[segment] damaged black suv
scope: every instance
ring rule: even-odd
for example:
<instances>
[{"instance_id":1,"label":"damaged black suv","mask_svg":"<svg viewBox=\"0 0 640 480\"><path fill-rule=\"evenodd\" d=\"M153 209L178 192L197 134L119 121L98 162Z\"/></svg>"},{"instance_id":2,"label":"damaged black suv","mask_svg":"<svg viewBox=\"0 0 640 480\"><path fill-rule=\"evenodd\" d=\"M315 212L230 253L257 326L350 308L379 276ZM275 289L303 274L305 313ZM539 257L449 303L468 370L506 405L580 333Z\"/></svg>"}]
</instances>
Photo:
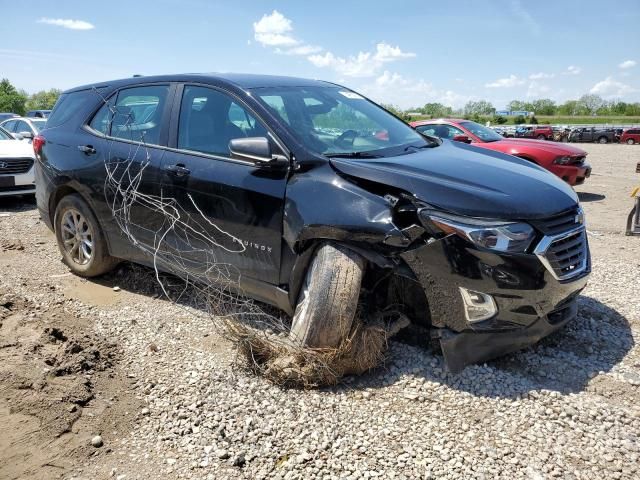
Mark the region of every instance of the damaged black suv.
<instances>
[{"instance_id":1,"label":"damaged black suv","mask_svg":"<svg viewBox=\"0 0 640 480\"><path fill-rule=\"evenodd\" d=\"M279 307L292 317L290 338L304 346L336 346L349 331L357 308L370 312L393 311L429 329L432 338L438 340L451 371L531 344L577 317L577 296L587 282L590 260L583 214L573 190L549 172L525 160L461 143L422 136L381 107L347 88L327 82L272 76L191 74L133 78L86 86L64 92L40 135L33 142L37 157L37 202L42 218L54 230L64 260L74 273L88 277L102 274L124 259L187 275L196 281L225 284L242 294Z\"/></svg>"}]
</instances>

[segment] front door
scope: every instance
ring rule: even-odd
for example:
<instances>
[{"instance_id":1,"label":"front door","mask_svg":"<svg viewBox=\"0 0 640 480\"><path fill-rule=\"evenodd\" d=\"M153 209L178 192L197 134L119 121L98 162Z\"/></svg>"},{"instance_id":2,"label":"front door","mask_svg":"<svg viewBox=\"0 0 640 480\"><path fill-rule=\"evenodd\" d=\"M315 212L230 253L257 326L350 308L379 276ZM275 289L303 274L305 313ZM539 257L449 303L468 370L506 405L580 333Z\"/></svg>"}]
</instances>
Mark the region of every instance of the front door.
<instances>
[{"instance_id":1,"label":"front door","mask_svg":"<svg viewBox=\"0 0 640 480\"><path fill-rule=\"evenodd\" d=\"M230 139L245 137L269 137L276 146L267 129L241 101L222 90L198 85L186 85L176 93L181 97L179 115L172 126L170 146L163 159L163 195L175 202L173 225L167 234L163 250L179 272L212 283L236 283L242 278L278 284L281 249L284 199L288 174L288 169L268 170L259 168L252 164L232 159L228 147Z\"/></svg>"}]
</instances>

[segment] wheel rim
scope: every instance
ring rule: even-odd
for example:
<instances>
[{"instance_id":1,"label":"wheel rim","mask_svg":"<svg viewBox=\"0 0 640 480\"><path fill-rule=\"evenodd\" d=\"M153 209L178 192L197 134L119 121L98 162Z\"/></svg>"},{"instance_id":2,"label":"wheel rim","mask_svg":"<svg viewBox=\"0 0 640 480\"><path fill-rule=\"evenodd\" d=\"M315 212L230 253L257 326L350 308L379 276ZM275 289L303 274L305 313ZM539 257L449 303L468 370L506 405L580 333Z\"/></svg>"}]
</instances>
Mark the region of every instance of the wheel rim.
<instances>
[{"instance_id":1,"label":"wheel rim","mask_svg":"<svg viewBox=\"0 0 640 480\"><path fill-rule=\"evenodd\" d=\"M94 253L94 248L92 228L83 215L77 209L69 209L64 212L61 224L61 231L63 244L63 248L74 262L80 265L87 265L91 260Z\"/></svg>"},{"instance_id":2,"label":"wheel rim","mask_svg":"<svg viewBox=\"0 0 640 480\"><path fill-rule=\"evenodd\" d=\"M628 141L627 139L627 143L631 145L635 142L634 141L633 139L629 139Z\"/></svg>"}]
</instances>

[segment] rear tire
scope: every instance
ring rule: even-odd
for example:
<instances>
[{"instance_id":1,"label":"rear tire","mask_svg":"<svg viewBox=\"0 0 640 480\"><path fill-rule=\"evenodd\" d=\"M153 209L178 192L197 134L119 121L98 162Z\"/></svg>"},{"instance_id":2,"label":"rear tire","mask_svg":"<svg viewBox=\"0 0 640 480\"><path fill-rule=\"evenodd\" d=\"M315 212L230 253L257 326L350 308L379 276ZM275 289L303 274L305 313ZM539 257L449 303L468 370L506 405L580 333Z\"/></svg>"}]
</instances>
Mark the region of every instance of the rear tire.
<instances>
[{"instance_id":1,"label":"rear tire","mask_svg":"<svg viewBox=\"0 0 640 480\"><path fill-rule=\"evenodd\" d=\"M76 193L62 198L56 208L54 219L54 225L57 242L65 264L76 274L83 277L94 277L105 273L111 270L118 264L119 260L109 255L105 237L95 216L81 196Z\"/></svg>"},{"instance_id":2,"label":"rear tire","mask_svg":"<svg viewBox=\"0 0 640 480\"><path fill-rule=\"evenodd\" d=\"M626 143L629 145L633 145L635 143L634 139L630 138L628 139L627 139Z\"/></svg>"},{"instance_id":3,"label":"rear tire","mask_svg":"<svg viewBox=\"0 0 640 480\"><path fill-rule=\"evenodd\" d=\"M316 251L309 267L298 298L298 303L293 317L290 338L295 343L301 346L315 348L337 348L349 334L357 308L365 262L359 255L342 246L324 243Z\"/></svg>"},{"instance_id":4,"label":"rear tire","mask_svg":"<svg viewBox=\"0 0 640 480\"><path fill-rule=\"evenodd\" d=\"M546 139L545 135L541 135L543 134L539 135L538 134L537 139L542 140L546 140Z\"/></svg>"}]
</instances>

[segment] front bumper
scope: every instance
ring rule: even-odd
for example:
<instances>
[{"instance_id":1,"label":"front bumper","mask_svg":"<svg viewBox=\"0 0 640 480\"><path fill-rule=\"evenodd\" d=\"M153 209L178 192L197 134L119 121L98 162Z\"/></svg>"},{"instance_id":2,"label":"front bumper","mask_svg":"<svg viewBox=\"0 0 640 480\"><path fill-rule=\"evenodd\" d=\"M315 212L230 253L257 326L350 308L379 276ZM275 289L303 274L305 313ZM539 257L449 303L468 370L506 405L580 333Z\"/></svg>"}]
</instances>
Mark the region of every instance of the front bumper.
<instances>
[{"instance_id":1,"label":"front bumper","mask_svg":"<svg viewBox=\"0 0 640 480\"><path fill-rule=\"evenodd\" d=\"M466 365L487 360L528 346L560 328L577 315L577 296L586 285L590 269L590 259L587 251L587 262L585 270L569 280L557 280L534 254L509 254L477 249L458 236L452 235L400 254L422 285L427 299L433 335L440 340L447 367L455 373ZM488 320L471 324L467 322L459 287L492 295L499 312Z\"/></svg>"},{"instance_id":2,"label":"front bumper","mask_svg":"<svg viewBox=\"0 0 640 480\"><path fill-rule=\"evenodd\" d=\"M574 186L582 184L591 174L592 167L586 163L580 163L582 164L570 165L553 165L550 169L551 171L570 185Z\"/></svg>"},{"instance_id":3,"label":"front bumper","mask_svg":"<svg viewBox=\"0 0 640 480\"><path fill-rule=\"evenodd\" d=\"M36 188L35 186L34 167L33 167L27 172L22 174L6 175L0 175L0 197L35 193Z\"/></svg>"}]
</instances>

